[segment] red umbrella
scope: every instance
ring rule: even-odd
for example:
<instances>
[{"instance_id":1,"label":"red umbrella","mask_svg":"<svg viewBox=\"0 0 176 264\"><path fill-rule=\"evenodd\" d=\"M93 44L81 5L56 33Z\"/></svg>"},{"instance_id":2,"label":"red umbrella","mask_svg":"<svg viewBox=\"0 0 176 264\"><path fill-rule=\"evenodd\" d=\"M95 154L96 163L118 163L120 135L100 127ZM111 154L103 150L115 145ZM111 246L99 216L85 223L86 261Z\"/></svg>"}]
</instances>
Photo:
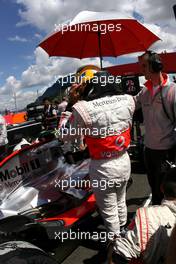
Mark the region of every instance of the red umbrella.
<instances>
[{"instance_id":1,"label":"red umbrella","mask_svg":"<svg viewBox=\"0 0 176 264\"><path fill-rule=\"evenodd\" d=\"M105 70L106 70L110 73L115 76L119 76L132 75L142 75L142 73L140 71L139 63L137 62L133 63L126 64L118 65L117 65L109 67L106 67Z\"/></svg>"},{"instance_id":2,"label":"red umbrella","mask_svg":"<svg viewBox=\"0 0 176 264\"><path fill-rule=\"evenodd\" d=\"M50 56L59 56L79 58L100 57L102 62L102 57L108 56L109 57L114 57L130 53L144 51L148 49L155 41L159 40L159 38L136 20L131 18L127 18L120 16L116 13L112 12L107 13L83 11L79 13L69 25L61 26L58 31L53 33L39 44Z\"/></svg>"},{"instance_id":3,"label":"red umbrella","mask_svg":"<svg viewBox=\"0 0 176 264\"><path fill-rule=\"evenodd\" d=\"M139 63L137 62L133 63L118 65L104 68L108 71L113 75L116 76L135 75L139 75L138 76L142 75L141 71L140 70ZM159 55L164 66L163 71L167 73L176 73L176 63L175 65L176 57L176 52L171 52L173 53L163 53L159 54Z\"/></svg>"}]
</instances>

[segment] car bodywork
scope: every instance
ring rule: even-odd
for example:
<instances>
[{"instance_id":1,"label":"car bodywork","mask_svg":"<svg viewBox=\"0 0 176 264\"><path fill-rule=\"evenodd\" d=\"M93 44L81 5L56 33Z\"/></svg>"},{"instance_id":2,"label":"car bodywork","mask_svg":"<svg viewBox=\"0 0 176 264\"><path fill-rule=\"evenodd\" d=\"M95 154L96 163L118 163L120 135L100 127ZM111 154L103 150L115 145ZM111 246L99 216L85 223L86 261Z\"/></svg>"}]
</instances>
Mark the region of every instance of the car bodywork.
<instances>
[{"instance_id":1,"label":"car bodywork","mask_svg":"<svg viewBox=\"0 0 176 264\"><path fill-rule=\"evenodd\" d=\"M90 159L83 159L74 164L69 164L65 161L59 141L54 139L48 142L42 142L36 143L14 152L3 160L0 164L0 198L1 202L0 207L0 242L11 240L18 238L32 242L44 236L48 239L54 239L56 230L67 230L78 224L81 219L96 210L95 198L90 189L86 190L78 185L88 176Z\"/></svg>"}]
</instances>

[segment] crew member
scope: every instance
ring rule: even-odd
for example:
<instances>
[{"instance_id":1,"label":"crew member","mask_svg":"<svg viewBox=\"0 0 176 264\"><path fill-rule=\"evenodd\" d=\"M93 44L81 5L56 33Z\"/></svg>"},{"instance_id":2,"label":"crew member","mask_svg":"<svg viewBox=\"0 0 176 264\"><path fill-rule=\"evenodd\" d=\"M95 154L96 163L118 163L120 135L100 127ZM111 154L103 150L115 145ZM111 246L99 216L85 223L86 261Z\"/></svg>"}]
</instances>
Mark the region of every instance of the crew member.
<instances>
[{"instance_id":1,"label":"crew member","mask_svg":"<svg viewBox=\"0 0 176 264\"><path fill-rule=\"evenodd\" d=\"M0 161L6 156L7 152L7 146L8 142L7 135L6 123L4 118L1 114L0 116Z\"/></svg>"},{"instance_id":2,"label":"crew member","mask_svg":"<svg viewBox=\"0 0 176 264\"><path fill-rule=\"evenodd\" d=\"M172 168L166 174L160 187L164 195L164 199L161 205L157 206L152 206L139 208L136 213L136 216L133 222L130 226L131 230L127 231L124 237L120 236L115 239L113 249L112 260L111 264L121 264L130 263L129 261L133 258L142 258L140 263L151 264L162 264L166 263L165 261L169 238L173 229L175 225L176 219L176 168ZM173 248L173 244L169 250ZM174 262L166 262L169 263L176 263Z\"/></svg>"},{"instance_id":3,"label":"crew member","mask_svg":"<svg viewBox=\"0 0 176 264\"><path fill-rule=\"evenodd\" d=\"M152 195L152 204L160 204L164 194L161 193L160 186L163 178L163 174L161 169L163 164L166 160L174 160L176 139L175 127L176 115L176 84L170 81L168 75L162 72L163 66L162 62L158 54L151 51L146 51L143 55L139 57L139 62L141 70L144 75L146 80L145 86L138 94L135 98L138 108L142 106L143 118L144 116L145 136L145 160L147 172L148 180L151 187Z\"/></svg>"},{"instance_id":4,"label":"crew member","mask_svg":"<svg viewBox=\"0 0 176 264\"><path fill-rule=\"evenodd\" d=\"M55 130L53 129L57 128L58 120L57 115L57 111L52 105L48 98L44 98L43 101L44 106L43 113L43 117L42 124L45 130Z\"/></svg>"}]
</instances>

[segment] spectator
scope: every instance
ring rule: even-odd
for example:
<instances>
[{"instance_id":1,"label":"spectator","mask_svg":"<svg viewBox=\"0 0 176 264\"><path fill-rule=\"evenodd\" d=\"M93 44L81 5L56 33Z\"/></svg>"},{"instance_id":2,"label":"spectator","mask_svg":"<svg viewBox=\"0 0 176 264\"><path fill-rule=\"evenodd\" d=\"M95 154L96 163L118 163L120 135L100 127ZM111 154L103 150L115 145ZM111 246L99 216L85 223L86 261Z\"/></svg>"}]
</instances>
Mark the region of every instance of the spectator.
<instances>
[{"instance_id":1,"label":"spectator","mask_svg":"<svg viewBox=\"0 0 176 264\"><path fill-rule=\"evenodd\" d=\"M6 156L7 152L7 146L8 142L7 135L7 130L5 120L1 114L0 116L0 161Z\"/></svg>"},{"instance_id":2,"label":"spectator","mask_svg":"<svg viewBox=\"0 0 176 264\"><path fill-rule=\"evenodd\" d=\"M57 128L58 121L57 116L57 111L52 105L48 98L44 98L43 101L44 107L43 111L43 115L42 124L45 130L55 130L53 129Z\"/></svg>"},{"instance_id":3,"label":"spectator","mask_svg":"<svg viewBox=\"0 0 176 264\"><path fill-rule=\"evenodd\" d=\"M112 263L118 264L127 263L133 258L141 258L141 263L150 264L160 264L165 263L166 253L169 240L172 230L175 225L176 219L176 168L171 168L167 173L163 180L161 187L164 195L164 199L161 205L155 206L143 207L138 209L134 221L131 225L131 230L128 230L124 236L120 236L115 239L113 246Z\"/></svg>"},{"instance_id":4,"label":"spectator","mask_svg":"<svg viewBox=\"0 0 176 264\"><path fill-rule=\"evenodd\" d=\"M160 204L163 197L163 195L160 190L160 185L162 181L163 175L161 172L162 165L167 159L174 160L175 150L174 148L176 143L175 125L176 99L176 84L170 82L167 74L162 73L163 65L158 54L148 51L139 57L139 62L141 70L145 77L147 81L144 88L134 97L137 104L137 108L142 107L143 117L144 117L145 135L145 161L148 179L152 192L152 204Z\"/></svg>"}]
</instances>

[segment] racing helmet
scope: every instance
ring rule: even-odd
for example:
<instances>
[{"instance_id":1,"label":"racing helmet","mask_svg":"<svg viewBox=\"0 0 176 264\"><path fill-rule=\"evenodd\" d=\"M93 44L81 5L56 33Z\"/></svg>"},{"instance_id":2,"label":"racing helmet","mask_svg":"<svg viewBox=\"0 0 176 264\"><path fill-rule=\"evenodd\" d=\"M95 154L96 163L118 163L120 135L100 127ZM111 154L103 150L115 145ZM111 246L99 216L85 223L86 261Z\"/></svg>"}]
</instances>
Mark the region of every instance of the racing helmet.
<instances>
[{"instance_id":1,"label":"racing helmet","mask_svg":"<svg viewBox=\"0 0 176 264\"><path fill-rule=\"evenodd\" d=\"M96 72L91 80L87 84L85 90L84 88L84 92L83 96L85 100L92 100L106 96L124 94L124 93L120 84L121 80L121 79L112 75L107 71L99 70L101 71Z\"/></svg>"},{"instance_id":2,"label":"racing helmet","mask_svg":"<svg viewBox=\"0 0 176 264\"><path fill-rule=\"evenodd\" d=\"M98 66L92 65L86 65L81 67L76 71L76 72L74 80L75 81L72 85L69 91L69 103L73 105L74 104L79 100L82 99L84 99L84 91L87 85L91 80L94 76L94 74L101 70Z\"/></svg>"},{"instance_id":3,"label":"racing helmet","mask_svg":"<svg viewBox=\"0 0 176 264\"><path fill-rule=\"evenodd\" d=\"M76 73L76 77L77 83L81 84L89 81L93 78L95 73L101 70L98 66L92 65L91 64L89 65L82 66L79 68L78 69Z\"/></svg>"}]
</instances>

